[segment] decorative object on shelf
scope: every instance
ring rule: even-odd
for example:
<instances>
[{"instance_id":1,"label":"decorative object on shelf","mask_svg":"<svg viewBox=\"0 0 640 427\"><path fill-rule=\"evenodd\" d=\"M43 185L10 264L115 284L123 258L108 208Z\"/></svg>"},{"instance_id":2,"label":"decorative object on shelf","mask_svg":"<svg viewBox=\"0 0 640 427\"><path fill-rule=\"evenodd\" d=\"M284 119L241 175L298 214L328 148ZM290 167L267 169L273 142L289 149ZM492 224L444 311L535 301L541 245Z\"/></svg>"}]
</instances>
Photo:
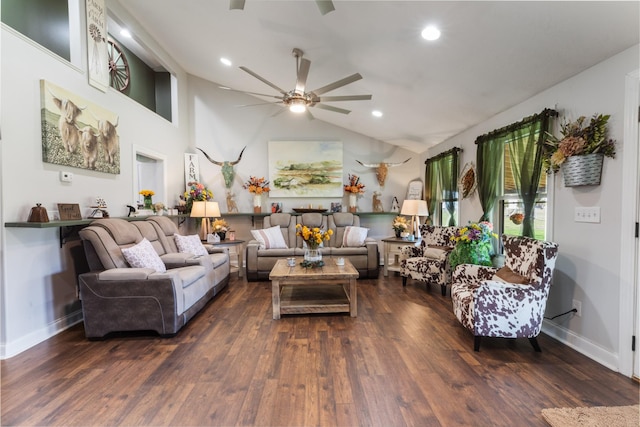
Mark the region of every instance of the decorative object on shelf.
<instances>
[{"instance_id":1,"label":"decorative object on shelf","mask_svg":"<svg viewBox=\"0 0 640 427\"><path fill-rule=\"evenodd\" d=\"M524 214L520 212L513 212L509 217L509 218L514 224L518 225L522 224L522 223L524 219Z\"/></svg>"},{"instance_id":2,"label":"decorative object on shelf","mask_svg":"<svg viewBox=\"0 0 640 427\"><path fill-rule=\"evenodd\" d=\"M380 199L381 194L378 190L373 193L372 206L372 211L375 212L384 212L384 207L383 209L382 203Z\"/></svg>"},{"instance_id":3,"label":"decorative object on shelf","mask_svg":"<svg viewBox=\"0 0 640 427\"><path fill-rule=\"evenodd\" d=\"M402 233L408 231L410 226L407 221L407 218L403 216L396 216L393 221L392 226L393 229L395 233L395 236L398 238L402 237Z\"/></svg>"},{"instance_id":4,"label":"decorative object on shelf","mask_svg":"<svg viewBox=\"0 0 640 427\"><path fill-rule=\"evenodd\" d=\"M199 182L200 178L199 171L199 158L197 153L184 153L185 180L186 183L195 182ZM185 189L188 190L188 188Z\"/></svg>"},{"instance_id":5,"label":"decorative object on shelf","mask_svg":"<svg viewBox=\"0 0 640 427\"><path fill-rule=\"evenodd\" d=\"M340 202L331 202L331 207L330 211L333 212L342 212L342 203Z\"/></svg>"},{"instance_id":6,"label":"decorative object on shelf","mask_svg":"<svg viewBox=\"0 0 640 427\"><path fill-rule=\"evenodd\" d=\"M450 254L449 261L453 271L457 265L464 264L471 264L488 266L492 266L492 260L493 246L492 239L498 237L493 231L493 227L490 222L485 221L478 223L471 223L466 226L459 229L455 235L451 236L451 240L456 242L456 245Z\"/></svg>"},{"instance_id":7,"label":"decorative object on shelf","mask_svg":"<svg viewBox=\"0 0 640 427\"><path fill-rule=\"evenodd\" d=\"M211 231L219 236L221 241L225 239L227 231L229 230L229 226L226 220L225 220L221 218L214 220L211 227Z\"/></svg>"},{"instance_id":8,"label":"decorative object on shelf","mask_svg":"<svg viewBox=\"0 0 640 427\"><path fill-rule=\"evenodd\" d=\"M107 205L105 199L99 197L94 201L96 202L94 206L90 206L90 208L94 209L88 218L94 219L95 218L109 218L109 214L107 210Z\"/></svg>"},{"instance_id":9,"label":"decorative object on shelf","mask_svg":"<svg viewBox=\"0 0 640 427\"><path fill-rule=\"evenodd\" d=\"M234 166L240 162L243 153L246 148L246 145L242 150L237 160L235 161L217 161L213 159L203 150L197 147L196 148L203 153L208 160L212 163L216 165L221 166L221 170L224 180L226 189L231 189L235 175Z\"/></svg>"},{"instance_id":10,"label":"decorative object on shelf","mask_svg":"<svg viewBox=\"0 0 640 427\"><path fill-rule=\"evenodd\" d=\"M477 188L477 179L474 162L469 162L464 165L462 172L459 177L458 184L458 188L462 199L470 197Z\"/></svg>"},{"instance_id":11,"label":"decorative object on shelf","mask_svg":"<svg viewBox=\"0 0 640 427\"><path fill-rule=\"evenodd\" d=\"M365 193L365 184L360 183L360 179L357 175L353 174L348 174L348 182L344 186L344 190L349 196L349 212L355 213L357 210L357 196Z\"/></svg>"},{"instance_id":12,"label":"decorative object on shelf","mask_svg":"<svg viewBox=\"0 0 640 427\"><path fill-rule=\"evenodd\" d=\"M193 203L197 201L208 201L213 199L213 193L208 189L201 183L194 181L188 183L188 188L185 192L183 197L185 201L185 212L189 214L192 210ZM220 214L216 215L220 217Z\"/></svg>"},{"instance_id":13,"label":"decorative object on shelf","mask_svg":"<svg viewBox=\"0 0 640 427\"><path fill-rule=\"evenodd\" d=\"M271 205L271 213L282 213L282 202L272 202Z\"/></svg>"},{"instance_id":14,"label":"decorative object on shelf","mask_svg":"<svg viewBox=\"0 0 640 427\"><path fill-rule=\"evenodd\" d=\"M259 178L252 176L250 176L248 181L244 185L243 183L243 188L248 190L249 192L253 194L253 199L254 213L261 213L262 209L262 193L270 193L269 181L263 177Z\"/></svg>"},{"instance_id":15,"label":"decorative object on shelf","mask_svg":"<svg viewBox=\"0 0 640 427\"><path fill-rule=\"evenodd\" d=\"M423 182L420 180L413 180L408 185L407 192L405 200L421 200L423 197Z\"/></svg>"},{"instance_id":16,"label":"decorative object on shelf","mask_svg":"<svg viewBox=\"0 0 640 427\"><path fill-rule=\"evenodd\" d=\"M404 200L402 206L401 215L411 216L410 234L416 238L419 238L419 233L418 228L419 222L419 217L422 216L428 217L429 215L427 205L425 200L416 200L413 199L409 200ZM416 222L416 217L418 217L418 219Z\"/></svg>"},{"instance_id":17,"label":"decorative object on shelf","mask_svg":"<svg viewBox=\"0 0 640 427\"><path fill-rule=\"evenodd\" d=\"M391 163L389 162L384 162L372 164L366 164L358 160L355 161L365 167L371 168L375 168L376 177L378 182L380 186L384 186L388 171L389 168L399 166L406 163L412 159L409 158L402 162Z\"/></svg>"},{"instance_id":18,"label":"decorative object on shelf","mask_svg":"<svg viewBox=\"0 0 640 427\"><path fill-rule=\"evenodd\" d=\"M220 217L220 210L217 202L196 200L193 202L190 217L197 218L202 218L199 235L201 240L207 240L207 235L210 234L210 223L209 218L214 217Z\"/></svg>"},{"instance_id":19,"label":"decorative object on shelf","mask_svg":"<svg viewBox=\"0 0 640 427\"><path fill-rule=\"evenodd\" d=\"M398 199L394 196L392 200L392 204L390 212L400 212L400 207Z\"/></svg>"},{"instance_id":20,"label":"decorative object on shelf","mask_svg":"<svg viewBox=\"0 0 640 427\"><path fill-rule=\"evenodd\" d=\"M608 132L607 125L610 115L594 114L586 125L586 116L580 116L575 122L566 122L561 125L561 139L547 132L548 137L545 141L543 156L543 164L547 172L556 172L562 168L565 186L600 185L603 159L607 157L615 158L615 141L607 136Z\"/></svg>"},{"instance_id":21,"label":"decorative object on shelf","mask_svg":"<svg viewBox=\"0 0 640 427\"><path fill-rule=\"evenodd\" d=\"M58 208L60 220L64 221L67 220L81 220L82 216L80 212L79 204L67 204L57 203Z\"/></svg>"},{"instance_id":22,"label":"decorative object on shelf","mask_svg":"<svg viewBox=\"0 0 640 427\"><path fill-rule=\"evenodd\" d=\"M237 213L238 211L237 205L234 198L235 194L228 190L226 193L227 213Z\"/></svg>"},{"instance_id":23,"label":"decorative object on shelf","mask_svg":"<svg viewBox=\"0 0 640 427\"><path fill-rule=\"evenodd\" d=\"M323 213L327 211L327 209L321 208L293 208L293 211L297 213Z\"/></svg>"},{"instance_id":24,"label":"decorative object on shelf","mask_svg":"<svg viewBox=\"0 0 640 427\"><path fill-rule=\"evenodd\" d=\"M154 191L150 190L143 189L138 193L143 196L143 208L146 209L152 209L153 202L152 201L152 196L155 195Z\"/></svg>"},{"instance_id":25,"label":"decorative object on shelf","mask_svg":"<svg viewBox=\"0 0 640 427\"><path fill-rule=\"evenodd\" d=\"M49 222L48 214L46 208L42 207L40 203L37 203L35 207L32 207L28 218L28 222L42 222L44 223Z\"/></svg>"},{"instance_id":26,"label":"decorative object on shelf","mask_svg":"<svg viewBox=\"0 0 640 427\"><path fill-rule=\"evenodd\" d=\"M157 215L163 215L167 210L167 209L163 203L159 202L154 204L153 203L152 208L153 212Z\"/></svg>"},{"instance_id":27,"label":"decorative object on shelf","mask_svg":"<svg viewBox=\"0 0 640 427\"><path fill-rule=\"evenodd\" d=\"M296 235L301 237L306 244L304 256L304 261L313 262L321 261L322 255L319 248L323 241L328 241L333 234L332 230L323 231L323 230L317 227L310 228L301 224L296 224Z\"/></svg>"}]
</instances>

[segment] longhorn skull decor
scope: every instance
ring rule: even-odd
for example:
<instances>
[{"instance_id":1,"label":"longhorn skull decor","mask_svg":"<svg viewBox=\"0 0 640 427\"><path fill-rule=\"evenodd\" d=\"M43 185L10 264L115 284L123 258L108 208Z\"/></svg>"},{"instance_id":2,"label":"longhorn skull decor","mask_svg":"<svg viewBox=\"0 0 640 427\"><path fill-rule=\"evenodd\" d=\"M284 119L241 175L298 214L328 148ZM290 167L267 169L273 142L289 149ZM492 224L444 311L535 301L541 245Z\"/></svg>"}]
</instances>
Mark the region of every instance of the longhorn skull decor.
<instances>
[{"instance_id":1,"label":"longhorn skull decor","mask_svg":"<svg viewBox=\"0 0 640 427\"><path fill-rule=\"evenodd\" d=\"M378 182L380 186L384 186L388 171L389 168L399 166L408 162L412 158L409 158L402 162L394 163L385 162L368 164L367 164L357 160L356 161L363 166L371 168L375 168L376 175Z\"/></svg>"},{"instance_id":2,"label":"longhorn skull decor","mask_svg":"<svg viewBox=\"0 0 640 427\"><path fill-rule=\"evenodd\" d=\"M234 180L235 172L233 168L234 165L238 164L241 159L243 153L247 146L245 146L236 161L217 161L213 159L203 150L197 147L196 148L201 151L210 162L217 165L222 167L222 173L225 183L225 188L230 189Z\"/></svg>"}]
</instances>

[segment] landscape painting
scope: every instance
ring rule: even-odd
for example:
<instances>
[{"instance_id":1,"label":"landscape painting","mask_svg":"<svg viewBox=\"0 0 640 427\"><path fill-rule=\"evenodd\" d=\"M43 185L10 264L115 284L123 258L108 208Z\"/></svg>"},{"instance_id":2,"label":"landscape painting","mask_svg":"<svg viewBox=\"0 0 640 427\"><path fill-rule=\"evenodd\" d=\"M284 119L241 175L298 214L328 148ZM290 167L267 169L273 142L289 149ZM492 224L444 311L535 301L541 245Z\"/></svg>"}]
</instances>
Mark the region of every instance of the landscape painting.
<instances>
[{"instance_id":1,"label":"landscape painting","mask_svg":"<svg viewBox=\"0 0 640 427\"><path fill-rule=\"evenodd\" d=\"M117 133L118 119L117 115L66 90L45 80L41 80L41 110L42 158L44 162L114 174L120 174L120 154L119 137Z\"/></svg>"},{"instance_id":2,"label":"landscape painting","mask_svg":"<svg viewBox=\"0 0 640 427\"><path fill-rule=\"evenodd\" d=\"M342 181L343 155L342 142L336 141L269 141L268 149L269 177L271 184L270 197L341 197L343 193Z\"/></svg>"}]
</instances>

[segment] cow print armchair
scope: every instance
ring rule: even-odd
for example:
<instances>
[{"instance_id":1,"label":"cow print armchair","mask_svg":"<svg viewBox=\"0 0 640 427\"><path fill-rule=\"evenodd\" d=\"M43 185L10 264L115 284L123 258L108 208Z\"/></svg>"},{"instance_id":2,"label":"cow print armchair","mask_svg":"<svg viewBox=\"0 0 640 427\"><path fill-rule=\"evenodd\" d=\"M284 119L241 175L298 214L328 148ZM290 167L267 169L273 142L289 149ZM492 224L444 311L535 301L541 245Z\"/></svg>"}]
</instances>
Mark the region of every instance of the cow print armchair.
<instances>
[{"instance_id":1,"label":"cow print armchair","mask_svg":"<svg viewBox=\"0 0 640 427\"><path fill-rule=\"evenodd\" d=\"M536 338L540 332L559 246L555 243L524 237L503 235L505 265L501 268L489 267L466 264L457 266L453 273L451 289L451 295L454 314L463 326L470 330L474 336L474 350L479 351L481 337L528 338L535 351L541 351Z\"/></svg>"},{"instance_id":2,"label":"cow print armchair","mask_svg":"<svg viewBox=\"0 0 640 427\"><path fill-rule=\"evenodd\" d=\"M449 261L449 256L450 252L455 246L455 242L450 238L455 235L460 227L450 226L444 227L440 226L424 225L420 225L421 241L419 245L415 246L406 246L402 248L400 268L400 273L402 277L402 284L406 287L407 277L430 284L431 283L440 284L443 296L446 295L447 286L450 282L451 272Z\"/></svg>"}]
</instances>

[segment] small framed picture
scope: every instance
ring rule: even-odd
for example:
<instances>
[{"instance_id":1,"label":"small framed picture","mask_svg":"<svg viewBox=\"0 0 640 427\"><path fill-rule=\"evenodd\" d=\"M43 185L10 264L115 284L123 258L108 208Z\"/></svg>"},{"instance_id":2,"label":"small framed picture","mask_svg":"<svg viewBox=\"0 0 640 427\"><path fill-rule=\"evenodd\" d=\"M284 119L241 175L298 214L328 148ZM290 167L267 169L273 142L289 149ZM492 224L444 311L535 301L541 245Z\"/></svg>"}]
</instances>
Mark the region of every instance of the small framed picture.
<instances>
[{"instance_id":1,"label":"small framed picture","mask_svg":"<svg viewBox=\"0 0 640 427\"><path fill-rule=\"evenodd\" d=\"M271 213L282 213L282 202L274 202L272 203L271 204Z\"/></svg>"},{"instance_id":2,"label":"small framed picture","mask_svg":"<svg viewBox=\"0 0 640 427\"><path fill-rule=\"evenodd\" d=\"M58 208L60 219L61 221L70 220L81 220L82 218L80 211L79 204L65 204L59 203Z\"/></svg>"},{"instance_id":3,"label":"small framed picture","mask_svg":"<svg viewBox=\"0 0 640 427\"><path fill-rule=\"evenodd\" d=\"M342 212L342 203L340 202L332 202L331 205L331 212Z\"/></svg>"}]
</instances>

